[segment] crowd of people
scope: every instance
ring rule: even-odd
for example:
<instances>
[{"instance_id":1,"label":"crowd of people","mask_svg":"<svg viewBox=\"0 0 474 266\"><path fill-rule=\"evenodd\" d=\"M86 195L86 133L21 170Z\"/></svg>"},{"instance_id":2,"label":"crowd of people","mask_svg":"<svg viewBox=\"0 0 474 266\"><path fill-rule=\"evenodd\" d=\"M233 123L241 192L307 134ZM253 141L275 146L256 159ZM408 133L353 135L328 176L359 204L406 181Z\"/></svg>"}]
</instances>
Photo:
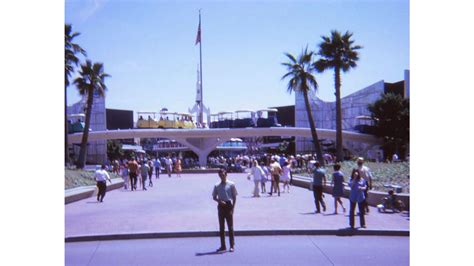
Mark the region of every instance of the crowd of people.
<instances>
[{"instance_id":1,"label":"crowd of people","mask_svg":"<svg viewBox=\"0 0 474 266\"><path fill-rule=\"evenodd\" d=\"M277 155L273 154L252 155L238 155L234 157L209 157L209 163L219 165L228 172L234 168L248 169L247 178L254 183L252 197L259 197L263 194L280 196L281 193L290 193L290 186L294 169L304 169L312 174L312 181L309 188L313 191L316 213L326 212L326 203L323 197L323 189L328 182L326 178L327 172L320 164L313 155L306 155L288 156L284 154ZM346 174L341 171L341 165L333 162L334 157L328 154L323 158L328 162L333 163L332 179L331 183L334 202L334 214L338 214L338 206L345 213L346 209L341 199L343 197L345 183L350 187L349 225L354 228L355 210L358 206L361 227L366 228L365 216L369 211L367 200L369 191L372 187L372 176L368 167L364 165L364 159L360 157L357 160L357 167L351 171L348 182L344 182ZM112 171L122 176L124 180L124 189L137 190L137 182L140 189L144 191L153 186L153 173L157 180L162 172L171 177L174 172L177 177L181 177L182 167L182 158L169 154L165 157L144 159L116 160L112 161ZM98 201L102 201L104 196L103 189L107 176L101 171L97 178L99 190ZM267 190L268 182L270 186Z\"/></svg>"},{"instance_id":2,"label":"crowd of people","mask_svg":"<svg viewBox=\"0 0 474 266\"><path fill-rule=\"evenodd\" d=\"M220 182L215 185L212 194L213 199L218 203L219 233L221 244L217 252L226 251L224 228L227 222L229 233L230 252L234 252L235 244L233 229L233 217L236 201L237 191L235 185L232 181L227 180L227 169L233 164L239 164L249 169L247 178L255 183L252 191L253 197L259 197L264 193L270 195L284 193L290 193L290 186L292 179L292 168L305 168L312 173L312 181L309 188L313 191L315 207L315 213L325 212L327 207L323 194L327 181L326 176L328 171L313 157L291 156L266 154L262 156L237 156L233 158L210 158L210 161L222 162L224 166L219 171ZM341 166L338 162L333 164L332 179L331 183L334 202L334 214L338 214L338 205L345 214L346 209L341 199L344 195L344 187L346 183L350 187L349 202L349 224L351 228L355 228L355 211L358 206L360 226L366 228L365 216L369 213L368 200L368 192L372 187L372 176L369 168L364 165L364 159L360 156L357 160L357 167L352 170L348 182L345 182L345 174L341 170ZM136 160L117 160L112 162L112 170L124 177L124 189L137 190L137 183L139 179L141 189L145 192L148 180L148 186L153 186L153 171L156 179L160 178L160 172L165 171L170 178L173 170L179 178L182 170L182 158L169 155L163 158L156 158ZM107 181L112 182L107 172L107 167L104 163L101 168L96 171L95 176L99 192L97 196L97 201L102 202L105 195ZM270 187L268 191L266 182L270 182ZM280 183L284 184L281 192Z\"/></svg>"},{"instance_id":3,"label":"crowd of people","mask_svg":"<svg viewBox=\"0 0 474 266\"><path fill-rule=\"evenodd\" d=\"M368 198L368 192L372 187L372 175L369 168L364 165L364 160L361 156L357 160L357 167L353 169L347 183L345 181L345 175L341 170L341 165L338 163L333 164L332 181L331 180L332 191L332 195L334 199L334 214L338 214L338 206L342 207L342 212L345 213L346 209L341 199L344 194L344 189L345 183L349 186L350 190L349 198L350 202L349 211L349 224L353 229L356 205L358 207L361 227L366 229L365 216L369 211L367 200ZM289 193L292 176L292 168L298 166L298 162L294 156L272 156L268 157L269 162L268 164L266 158L260 158L260 162L256 159L250 160L250 170L247 178L255 183L252 193L253 197L260 197L260 193L267 193L271 196L275 193L280 197L280 183L283 183L283 193ZM310 184L310 188L313 192L315 207L315 213L326 212L326 204L323 197L323 190L327 183L326 177L327 173L326 169L322 167L319 161L313 160L303 160L304 165L312 174L312 181ZM270 182L271 186L269 192L266 191L266 182Z\"/></svg>"},{"instance_id":4,"label":"crowd of people","mask_svg":"<svg viewBox=\"0 0 474 266\"><path fill-rule=\"evenodd\" d=\"M368 192L372 187L372 176L369 168L364 165L364 159L360 156L357 160L357 167L352 170L350 177L347 183L350 189L349 199L350 203L349 216L349 224L351 228L355 227L354 221L355 217L356 204L359 210L360 224L361 228L366 228L365 216L369 211L367 199L368 199ZM313 181L311 184L313 192L316 209L315 213L321 213L321 206L324 212L326 210L326 204L323 198L323 188L326 184L326 171L317 160L313 170ZM334 199L334 214L338 214L338 205L340 205L344 213L347 211L343 204L341 198L344 193L344 179L345 175L341 170L341 165L337 163L333 165L332 182L332 195Z\"/></svg>"},{"instance_id":5,"label":"crowd of people","mask_svg":"<svg viewBox=\"0 0 474 266\"><path fill-rule=\"evenodd\" d=\"M182 167L183 162L181 157L172 156L170 154L165 157L142 158L138 159L133 158L129 160L125 159L119 160L113 160L111 163L112 172L121 176L124 180L124 189L126 190L130 189L132 191L137 189L137 182L139 186L143 191L147 191L146 187L153 187L153 175L155 175L155 179L160 178L160 173L166 173L168 177L172 177L173 172L177 177L181 177Z\"/></svg>"}]
</instances>

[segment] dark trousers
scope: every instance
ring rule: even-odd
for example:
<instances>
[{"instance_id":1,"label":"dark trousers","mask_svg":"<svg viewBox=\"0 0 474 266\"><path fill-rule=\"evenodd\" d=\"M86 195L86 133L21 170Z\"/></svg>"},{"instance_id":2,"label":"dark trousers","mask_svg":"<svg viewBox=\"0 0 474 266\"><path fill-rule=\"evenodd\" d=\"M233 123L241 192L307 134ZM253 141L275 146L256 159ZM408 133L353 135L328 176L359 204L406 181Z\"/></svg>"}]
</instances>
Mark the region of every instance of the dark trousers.
<instances>
[{"instance_id":1,"label":"dark trousers","mask_svg":"<svg viewBox=\"0 0 474 266\"><path fill-rule=\"evenodd\" d=\"M131 173L129 174L130 178L131 189L133 192L134 188L136 191L137 179L137 174L135 173Z\"/></svg>"},{"instance_id":2,"label":"dark trousers","mask_svg":"<svg viewBox=\"0 0 474 266\"><path fill-rule=\"evenodd\" d=\"M355 208L356 204L358 205L360 220L360 224L361 226L365 226L365 207L364 202L359 202L359 203L351 201L350 204L350 210L349 214L350 220L350 226L353 227L354 227L355 219Z\"/></svg>"},{"instance_id":3,"label":"dark trousers","mask_svg":"<svg viewBox=\"0 0 474 266\"><path fill-rule=\"evenodd\" d=\"M320 212L320 205L322 206L324 210L326 209L326 205L323 199L323 187L321 186L313 186L313 190L314 200L316 207L316 211L319 212Z\"/></svg>"},{"instance_id":4,"label":"dark trousers","mask_svg":"<svg viewBox=\"0 0 474 266\"><path fill-rule=\"evenodd\" d=\"M99 189L97 196L97 200L103 201L104 196L105 198L106 190L106 182L104 181L98 181L97 183L98 191Z\"/></svg>"},{"instance_id":5,"label":"dark trousers","mask_svg":"<svg viewBox=\"0 0 474 266\"><path fill-rule=\"evenodd\" d=\"M270 195L272 195L272 194L274 190L274 187L278 193L279 196L280 194L280 189L279 185L280 179L280 175L272 175L273 177L273 179L271 183Z\"/></svg>"},{"instance_id":6,"label":"dark trousers","mask_svg":"<svg viewBox=\"0 0 474 266\"><path fill-rule=\"evenodd\" d=\"M227 225L229 233L229 237L230 247L234 247L234 240L233 219L233 214L232 205L230 201L229 201L224 205L218 205L218 215L219 223L220 235L221 247L225 248L226 247L225 240L225 223L226 221Z\"/></svg>"}]
</instances>

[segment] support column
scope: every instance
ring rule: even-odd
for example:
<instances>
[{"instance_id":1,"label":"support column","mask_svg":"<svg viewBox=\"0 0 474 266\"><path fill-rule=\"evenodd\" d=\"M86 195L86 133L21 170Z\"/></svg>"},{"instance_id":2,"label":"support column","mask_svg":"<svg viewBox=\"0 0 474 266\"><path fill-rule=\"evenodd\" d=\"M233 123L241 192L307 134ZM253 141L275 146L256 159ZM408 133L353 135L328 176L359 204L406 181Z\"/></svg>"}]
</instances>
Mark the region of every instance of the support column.
<instances>
[{"instance_id":1,"label":"support column","mask_svg":"<svg viewBox=\"0 0 474 266\"><path fill-rule=\"evenodd\" d=\"M207 158L210 153L219 145L231 139L229 138L218 138L212 137L208 138L204 138L185 138L181 139L176 137L175 140L179 142L184 145L185 145L198 155L199 159L199 164L202 168L207 166Z\"/></svg>"}]
</instances>

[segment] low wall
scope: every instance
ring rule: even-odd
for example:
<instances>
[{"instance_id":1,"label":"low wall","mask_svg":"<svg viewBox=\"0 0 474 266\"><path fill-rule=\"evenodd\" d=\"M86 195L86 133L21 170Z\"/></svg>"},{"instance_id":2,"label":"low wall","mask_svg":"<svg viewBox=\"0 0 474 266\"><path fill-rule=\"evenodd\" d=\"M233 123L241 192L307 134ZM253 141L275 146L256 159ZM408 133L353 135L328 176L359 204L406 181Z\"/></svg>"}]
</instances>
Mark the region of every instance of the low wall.
<instances>
[{"instance_id":1,"label":"low wall","mask_svg":"<svg viewBox=\"0 0 474 266\"><path fill-rule=\"evenodd\" d=\"M96 186L92 185L93 186L86 186L65 190L65 204L67 204L80 200L94 196L97 192L96 190ZM107 191L113 190L116 189L123 187L125 181L121 178L113 178L115 179L111 179L112 183L108 182L107 183Z\"/></svg>"},{"instance_id":2,"label":"low wall","mask_svg":"<svg viewBox=\"0 0 474 266\"><path fill-rule=\"evenodd\" d=\"M387 192L382 192L370 190L368 194L368 204L371 206L376 206L382 202L383 197L387 196ZM312 190L311 181L310 179L303 177L294 175L292 181L292 185L309 189L307 190ZM397 193L397 199L401 200L405 205L407 210L409 210L410 195L406 193ZM332 186L328 184L322 189L324 193L332 194ZM350 192L350 188L346 186L344 188L344 193L343 197L348 199Z\"/></svg>"}]
</instances>

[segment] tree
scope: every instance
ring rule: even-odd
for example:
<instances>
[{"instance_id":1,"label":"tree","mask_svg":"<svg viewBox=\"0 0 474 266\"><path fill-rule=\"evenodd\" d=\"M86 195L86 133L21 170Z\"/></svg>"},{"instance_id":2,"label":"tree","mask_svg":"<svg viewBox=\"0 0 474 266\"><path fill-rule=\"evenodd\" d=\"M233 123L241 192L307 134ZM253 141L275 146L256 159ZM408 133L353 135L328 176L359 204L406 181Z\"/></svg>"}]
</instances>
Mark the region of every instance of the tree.
<instances>
[{"instance_id":1,"label":"tree","mask_svg":"<svg viewBox=\"0 0 474 266\"><path fill-rule=\"evenodd\" d=\"M334 69L336 105L336 161L343 161L342 130L342 121L341 98L341 94L340 90L341 86L341 82L340 71L346 72L358 65L356 63L359 59L357 50L361 49L362 47L358 45L353 45L355 40L350 40L353 34L347 31L343 36L339 31L333 30L330 37L322 36L323 41L319 45L319 51L318 53L322 58L314 63L316 68L320 73L328 69Z\"/></svg>"},{"instance_id":2,"label":"tree","mask_svg":"<svg viewBox=\"0 0 474 266\"><path fill-rule=\"evenodd\" d=\"M374 121L375 131L375 135L383 138L384 142L383 148L385 156L389 156L394 153L398 153L401 158L405 158L405 151L407 150L409 141L409 100L402 97L400 94L388 93L383 95L380 99L373 103L368 105L368 108Z\"/></svg>"},{"instance_id":3,"label":"tree","mask_svg":"<svg viewBox=\"0 0 474 266\"><path fill-rule=\"evenodd\" d=\"M74 66L77 66L79 63L79 59L75 54L80 53L86 56L86 51L77 44L73 42L74 38L81 34L76 32L72 33L72 28L71 24L65 24L65 98L64 96L65 102L65 110L64 108L65 116L64 115L65 123L65 164L67 164L69 160L68 141L68 134L67 111L67 88L69 85L69 79L74 71Z\"/></svg>"},{"instance_id":4,"label":"tree","mask_svg":"<svg viewBox=\"0 0 474 266\"><path fill-rule=\"evenodd\" d=\"M81 65L80 76L74 80L74 83L78 89L80 94L87 97L85 109L85 124L80 150L79 156L78 160L76 164L77 168L83 168L85 164L86 151L88 139L90 124L91 115L93 102L93 98L94 94L98 94L101 98L105 96L106 87L105 82L105 78L111 76L104 72L104 68L102 63L96 63L92 64L91 60L87 60L85 64Z\"/></svg>"},{"instance_id":5,"label":"tree","mask_svg":"<svg viewBox=\"0 0 474 266\"><path fill-rule=\"evenodd\" d=\"M297 59L292 55L288 53L284 53L290 61L281 64L286 66L288 71L281 79L290 78L287 89L290 94L294 91L297 92L301 92L304 96L305 103L308 119L310 125L313 142L316 152L318 161L324 166L324 161L317 133L316 128L311 109L308 93L311 89L317 90L318 84L312 73L315 71L312 61L313 52L309 52L306 47Z\"/></svg>"},{"instance_id":6,"label":"tree","mask_svg":"<svg viewBox=\"0 0 474 266\"><path fill-rule=\"evenodd\" d=\"M111 160L115 160L120 159L124 156L124 151L123 153L122 147L120 143L112 140L108 140L107 143L107 155L110 161Z\"/></svg>"}]
</instances>

